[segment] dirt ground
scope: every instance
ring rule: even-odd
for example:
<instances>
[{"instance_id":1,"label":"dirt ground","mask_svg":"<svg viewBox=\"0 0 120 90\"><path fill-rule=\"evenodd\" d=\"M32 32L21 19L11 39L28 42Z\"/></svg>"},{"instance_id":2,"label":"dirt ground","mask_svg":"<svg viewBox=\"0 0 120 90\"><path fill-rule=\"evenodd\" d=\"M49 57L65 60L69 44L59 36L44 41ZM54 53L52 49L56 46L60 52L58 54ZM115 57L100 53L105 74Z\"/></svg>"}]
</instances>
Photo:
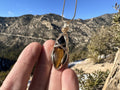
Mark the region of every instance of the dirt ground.
<instances>
[{"instance_id":1,"label":"dirt ground","mask_svg":"<svg viewBox=\"0 0 120 90\"><path fill-rule=\"evenodd\" d=\"M91 73L97 70L105 71L108 70L106 69L111 70L113 66L113 63L109 63L107 62L98 64L94 64L93 61L92 63L90 59L86 59L88 60L83 61L79 64L77 64L70 69L76 70L74 69L80 69L78 70L82 69L82 70L86 72L84 73Z\"/></svg>"}]
</instances>

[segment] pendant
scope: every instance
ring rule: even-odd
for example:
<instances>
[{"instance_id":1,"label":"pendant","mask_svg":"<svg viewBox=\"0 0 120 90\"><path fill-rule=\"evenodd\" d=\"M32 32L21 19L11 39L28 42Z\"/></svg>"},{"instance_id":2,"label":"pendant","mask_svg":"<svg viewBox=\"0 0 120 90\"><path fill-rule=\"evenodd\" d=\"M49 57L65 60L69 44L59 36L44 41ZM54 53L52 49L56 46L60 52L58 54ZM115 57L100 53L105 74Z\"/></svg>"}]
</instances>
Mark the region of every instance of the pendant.
<instances>
[{"instance_id":1,"label":"pendant","mask_svg":"<svg viewBox=\"0 0 120 90\"><path fill-rule=\"evenodd\" d=\"M68 60L68 50L69 52L68 43L68 34L66 33L61 33L57 39L56 40L53 51L52 52L52 56L51 54L52 60L52 62L54 66L57 70L62 68L66 63Z\"/></svg>"},{"instance_id":2,"label":"pendant","mask_svg":"<svg viewBox=\"0 0 120 90\"><path fill-rule=\"evenodd\" d=\"M77 0L76 1L74 15L72 19L68 21L63 21L63 16L65 4L65 0L64 1L64 2L62 14L62 22L64 23L61 32L62 30L62 32L56 40L54 47L54 48L51 55L53 66L58 70L62 68L68 61L68 54L69 50L68 45L68 36L67 31L69 30L69 26L72 21L74 20L76 13L77 4Z\"/></svg>"}]
</instances>

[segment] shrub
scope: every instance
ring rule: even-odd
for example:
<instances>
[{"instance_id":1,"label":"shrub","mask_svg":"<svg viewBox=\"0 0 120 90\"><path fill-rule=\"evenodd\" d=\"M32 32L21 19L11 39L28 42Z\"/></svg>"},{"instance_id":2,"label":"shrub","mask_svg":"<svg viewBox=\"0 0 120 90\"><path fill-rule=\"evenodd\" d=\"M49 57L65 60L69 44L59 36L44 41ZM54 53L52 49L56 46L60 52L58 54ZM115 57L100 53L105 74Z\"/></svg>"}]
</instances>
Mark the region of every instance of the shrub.
<instances>
[{"instance_id":1,"label":"shrub","mask_svg":"<svg viewBox=\"0 0 120 90\"><path fill-rule=\"evenodd\" d=\"M96 58L95 59L96 61L94 62L98 62L102 61L98 59L98 56L103 54L106 55L112 54L116 53L118 47L119 49L120 45L120 26L115 24L115 25L110 26L112 27L103 27L95 34L91 38L90 42L87 47L88 49L88 57Z\"/></svg>"},{"instance_id":2,"label":"shrub","mask_svg":"<svg viewBox=\"0 0 120 90\"><path fill-rule=\"evenodd\" d=\"M107 77L108 77L109 71L108 69L106 72L98 71L96 71L90 74L87 74L83 72L85 71L76 69L77 72L79 77L78 76L79 84L80 88L83 90L102 90L104 84Z\"/></svg>"},{"instance_id":3,"label":"shrub","mask_svg":"<svg viewBox=\"0 0 120 90\"><path fill-rule=\"evenodd\" d=\"M8 75L9 71L1 71L0 74L0 86L1 86L3 82L7 75Z\"/></svg>"},{"instance_id":4,"label":"shrub","mask_svg":"<svg viewBox=\"0 0 120 90\"><path fill-rule=\"evenodd\" d=\"M15 44L15 45L11 47L7 47L4 43L0 42L1 43L0 48L1 48L0 52L0 56L1 58L5 58L11 60L16 61L19 55L23 49L24 49L25 45L21 43L20 45Z\"/></svg>"},{"instance_id":5,"label":"shrub","mask_svg":"<svg viewBox=\"0 0 120 90\"><path fill-rule=\"evenodd\" d=\"M86 47L86 45L83 49L79 50L79 49L75 51L75 52L70 54L70 59L69 57L70 62L72 62L78 60L82 60L87 58L88 50Z\"/></svg>"}]
</instances>

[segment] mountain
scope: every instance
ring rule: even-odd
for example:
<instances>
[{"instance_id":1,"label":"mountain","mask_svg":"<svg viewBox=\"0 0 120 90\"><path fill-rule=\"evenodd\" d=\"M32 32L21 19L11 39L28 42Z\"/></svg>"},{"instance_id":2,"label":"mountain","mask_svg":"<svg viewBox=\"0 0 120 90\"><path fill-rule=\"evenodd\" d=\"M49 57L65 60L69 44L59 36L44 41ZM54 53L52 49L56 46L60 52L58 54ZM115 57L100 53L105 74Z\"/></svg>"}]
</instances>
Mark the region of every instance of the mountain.
<instances>
[{"instance_id":1,"label":"mountain","mask_svg":"<svg viewBox=\"0 0 120 90\"><path fill-rule=\"evenodd\" d=\"M61 32L62 23L61 16L54 14L48 14L44 15L25 15L18 17L0 17L0 57L2 57L10 59L16 59L16 58L23 48L27 45L32 42L38 42L42 44L46 41L46 40L51 39L55 40ZM102 27L100 26L110 26L112 21L113 14L106 14L104 15L90 19L85 20L79 19L74 20L70 25L70 29L68 32L69 37L69 41L70 53L74 52L75 50L79 48L79 50L85 47L93 33L98 32L96 31ZM65 21L68 21L69 19L64 18Z\"/></svg>"}]
</instances>

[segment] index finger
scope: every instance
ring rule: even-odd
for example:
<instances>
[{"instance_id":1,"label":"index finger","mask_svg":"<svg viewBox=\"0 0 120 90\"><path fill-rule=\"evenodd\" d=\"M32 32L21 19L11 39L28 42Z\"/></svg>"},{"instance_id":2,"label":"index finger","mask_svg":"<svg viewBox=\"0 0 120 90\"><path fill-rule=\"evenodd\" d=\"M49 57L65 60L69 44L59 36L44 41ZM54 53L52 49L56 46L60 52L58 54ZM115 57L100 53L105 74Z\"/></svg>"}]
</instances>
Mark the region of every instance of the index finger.
<instances>
[{"instance_id":1,"label":"index finger","mask_svg":"<svg viewBox=\"0 0 120 90\"><path fill-rule=\"evenodd\" d=\"M43 45L40 58L35 68L34 75L33 73L33 78L31 84L29 88L29 90L46 90L48 84L49 78L51 71L52 64L51 61L51 54L53 49L54 43L54 41L53 40L50 40L46 41Z\"/></svg>"},{"instance_id":2,"label":"index finger","mask_svg":"<svg viewBox=\"0 0 120 90\"><path fill-rule=\"evenodd\" d=\"M34 65L38 59L40 55L41 51L41 46L40 44L35 42L36 43L32 43L25 48L19 57L17 61L12 69L5 80L1 88L3 90L7 90L5 89L10 90L25 90L27 86L28 81Z\"/></svg>"}]
</instances>

